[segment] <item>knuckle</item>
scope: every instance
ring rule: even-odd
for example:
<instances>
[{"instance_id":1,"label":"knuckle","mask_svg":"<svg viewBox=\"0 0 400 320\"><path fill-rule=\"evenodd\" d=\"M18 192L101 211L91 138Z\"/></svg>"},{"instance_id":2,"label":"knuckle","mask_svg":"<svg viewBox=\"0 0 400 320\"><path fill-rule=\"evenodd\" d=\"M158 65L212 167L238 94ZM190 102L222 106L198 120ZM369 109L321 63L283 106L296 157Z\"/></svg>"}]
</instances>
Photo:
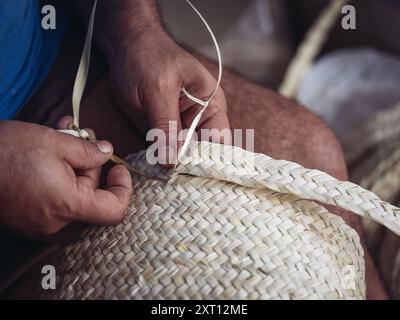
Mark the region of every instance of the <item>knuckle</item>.
<instances>
[{"instance_id":1,"label":"knuckle","mask_svg":"<svg viewBox=\"0 0 400 320\"><path fill-rule=\"evenodd\" d=\"M173 120L166 116L159 116L155 119L150 121L149 124L151 128L161 129L162 130L166 132L170 131L169 130L169 123Z\"/></svg>"},{"instance_id":2,"label":"knuckle","mask_svg":"<svg viewBox=\"0 0 400 320\"><path fill-rule=\"evenodd\" d=\"M56 140L58 137L55 130L49 127L44 127L42 128L41 137L44 139L48 141Z\"/></svg>"},{"instance_id":3,"label":"knuckle","mask_svg":"<svg viewBox=\"0 0 400 320\"><path fill-rule=\"evenodd\" d=\"M144 86L147 92L153 92L151 91L159 92L163 92L177 85L177 80L176 71L172 68L168 66L166 66L160 70L158 70L158 72L148 76L147 81L146 81Z\"/></svg>"}]
</instances>

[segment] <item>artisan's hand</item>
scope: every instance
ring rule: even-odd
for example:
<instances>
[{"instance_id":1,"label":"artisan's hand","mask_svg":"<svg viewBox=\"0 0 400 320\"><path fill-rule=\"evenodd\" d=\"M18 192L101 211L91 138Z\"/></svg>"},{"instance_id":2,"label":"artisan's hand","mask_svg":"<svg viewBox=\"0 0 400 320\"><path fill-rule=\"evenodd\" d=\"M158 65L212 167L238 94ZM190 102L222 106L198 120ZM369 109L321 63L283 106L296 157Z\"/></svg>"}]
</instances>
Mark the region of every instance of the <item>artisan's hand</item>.
<instances>
[{"instance_id":1,"label":"artisan's hand","mask_svg":"<svg viewBox=\"0 0 400 320\"><path fill-rule=\"evenodd\" d=\"M216 80L213 76L197 59L181 48L170 38L163 28L155 0L121 0L117 1L98 1L96 20L102 22L95 24L94 39L107 58L110 70L110 82L114 90L114 97L124 112L142 133L146 134L148 129L161 129L169 136L170 131L168 125L170 121L176 121L178 126L175 130L179 135L180 129L189 127L200 106L182 95L180 89L184 87L190 94L199 99L206 100L212 93L216 86ZM231 137L224 129L230 129L226 109L226 102L223 91L219 89L215 97L203 116L198 128L203 129L214 129L214 135L210 139L218 142L230 143ZM74 1L79 12L88 20L92 7L92 1ZM176 138L171 133L172 147L176 147ZM172 152L176 154L178 150L164 150L166 155Z\"/></svg>"},{"instance_id":2,"label":"artisan's hand","mask_svg":"<svg viewBox=\"0 0 400 320\"><path fill-rule=\"evenodd\" d=\"M197 59L181 48L163 31L149 31L144 33L131 44L125 44L111 63L111 82L114 86L115 95L117 99L122 97L119 104L123 106L125 112L138 129L145 133L149 129L161 129L168 135L168 126L170 121L176 121L178 126L177 132L189 127L200 106L189 99L181 93L180 89L184 87L192 95L202 100L206 100L216 87L216 80L213 76ZM225 96L222 89L220 88L203 116L199 125L199 129L217 129L222 131L222 135L216 134L211 140L218 142L230 143L230 135L225 135L225 139L223 129L229 129Z\"/></svg>"},{"instance_id":3,"label":"artisan's hand","mask_svg":"<svg viewBox=\"0 0 400 320\"><path fill-rule=\"evenodd\" d=\"M122 218L130 200L132 185L129 172L123 166L114 166L108 174L108 185L105 190L98 189L101 166L110 159L113 150L111 144L104 141L93 144L42 126L13 121L0 122L0 224L7 227L33 235L45 235L54 234L71 222L82 221L97 224L111 224L118 223Z\"/></svg>"}]
</instances>

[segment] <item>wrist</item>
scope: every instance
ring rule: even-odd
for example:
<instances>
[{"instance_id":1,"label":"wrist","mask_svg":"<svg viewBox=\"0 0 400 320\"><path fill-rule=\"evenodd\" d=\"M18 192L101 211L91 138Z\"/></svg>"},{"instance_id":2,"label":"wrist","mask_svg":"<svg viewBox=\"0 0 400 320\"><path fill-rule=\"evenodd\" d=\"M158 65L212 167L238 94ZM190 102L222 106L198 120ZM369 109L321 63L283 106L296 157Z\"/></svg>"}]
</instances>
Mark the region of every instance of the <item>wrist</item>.
<instances>
[{"instance_id":1,"label":"wrist","mask_svg":"<svg viewBox=\"0 0 400 320\"><path fill-rule=\"evenodd\" d=\"M115 44L110 44L110 46L107 50L107 57L110 63L117 58L125 55L126 51L132 53L138 52L144 48L155 46L159 46L161 43L165 43L169 39L168 35L162 27L162 26L152 25L146 26L148 27L141 26L141 28L136 27L127 32L119 37Z\"/></svg>"},{"instance_id":2,"label":"wrist","mask_svg":"<svg viewBox=\"0 0 400 320\"><path fill-rule=\"evenodd\" d=\"M149 57L154 56L160 56L160 52L163 52L163 57L168 56L168 52L172 52L177 46L171 37L162 29L149 29L120 41L118 45L113 48L111 53L107 56L110 67L117 66L123 66L124 68L128 65L133 66L137 66L144 63L145 64L149 61Z\"/></svg>"},{"instance_id":3,"label":"wrist","mask_svg":"<svg viewBox=\"0 0 400 320\"><path fill-rule=\"evenodd\" d=\"M146 38L151 38L152 34L158 37L166 33L162 25L154 0L123 0L119 1L107 1L99 2L98 13L98 21L102 21L95 25L96 30L95 34L95 38L98 44L105 54L109 62L112 62L115 57L123 50L129 47L135 46L139 39Z\"/></svg>"}]
</instances>

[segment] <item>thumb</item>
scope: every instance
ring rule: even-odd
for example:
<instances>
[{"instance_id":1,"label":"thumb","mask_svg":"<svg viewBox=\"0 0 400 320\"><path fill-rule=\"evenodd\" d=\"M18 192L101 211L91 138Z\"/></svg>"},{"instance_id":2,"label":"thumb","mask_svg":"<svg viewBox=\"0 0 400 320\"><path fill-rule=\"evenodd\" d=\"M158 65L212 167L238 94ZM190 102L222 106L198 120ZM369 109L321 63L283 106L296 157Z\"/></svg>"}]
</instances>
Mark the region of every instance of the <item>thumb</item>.
<instances>
[{"instance_id":1,"label":"thumb","mask_svg":"<svg viewBox=\"0 0 400 320\"><path fill-rule=\"evenodd\" d=\"M90 142L71 136L57 132L58 137L56 147L59 152L59 155L62 157L75 169L85 170L97 168L109 161L113 153L113 146L107 141L100 141Z\"/></svg>"},{"instance_id":2,"label":"thumb","mask_svg":"<svg viewBox=\"0 0 400 320\"><path fill-rule=\"evenodd\" d=\"M179 107L179 91L173 90L167 90L161 94L152 94L147 101L148 106L148 120L150 129L158 129L162 131L164 135L164 141L158 141L158 160L160 165L167 166L174 165L176 162L179 146L178 141L178 135L182 128ZM155 133L156 138L160 136Z\"/></svg>"}]
</instances>

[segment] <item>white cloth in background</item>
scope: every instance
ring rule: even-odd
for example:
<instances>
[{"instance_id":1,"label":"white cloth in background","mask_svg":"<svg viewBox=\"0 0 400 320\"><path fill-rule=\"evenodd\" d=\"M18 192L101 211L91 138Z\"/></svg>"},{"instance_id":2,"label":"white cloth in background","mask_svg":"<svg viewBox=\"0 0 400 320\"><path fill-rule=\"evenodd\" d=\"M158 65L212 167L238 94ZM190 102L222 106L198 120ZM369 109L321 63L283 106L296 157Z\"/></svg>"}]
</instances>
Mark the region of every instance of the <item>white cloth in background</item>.
<instances>
[{"instance_id":1,"label":"white cloth in background","mask_svg":"<svg viewBox=\"0 0 400 320\"><path fill-rule=\"evenodd\" d=\"M382 110L391 107L400 101L400 58L367 48L359 49L346 49L334 52L323 57L309 70L299 90L298 99L311 110L322 117L333 129L341 140L346 139L353 130L371 116Z\"/></svg>"}]
</instances>

